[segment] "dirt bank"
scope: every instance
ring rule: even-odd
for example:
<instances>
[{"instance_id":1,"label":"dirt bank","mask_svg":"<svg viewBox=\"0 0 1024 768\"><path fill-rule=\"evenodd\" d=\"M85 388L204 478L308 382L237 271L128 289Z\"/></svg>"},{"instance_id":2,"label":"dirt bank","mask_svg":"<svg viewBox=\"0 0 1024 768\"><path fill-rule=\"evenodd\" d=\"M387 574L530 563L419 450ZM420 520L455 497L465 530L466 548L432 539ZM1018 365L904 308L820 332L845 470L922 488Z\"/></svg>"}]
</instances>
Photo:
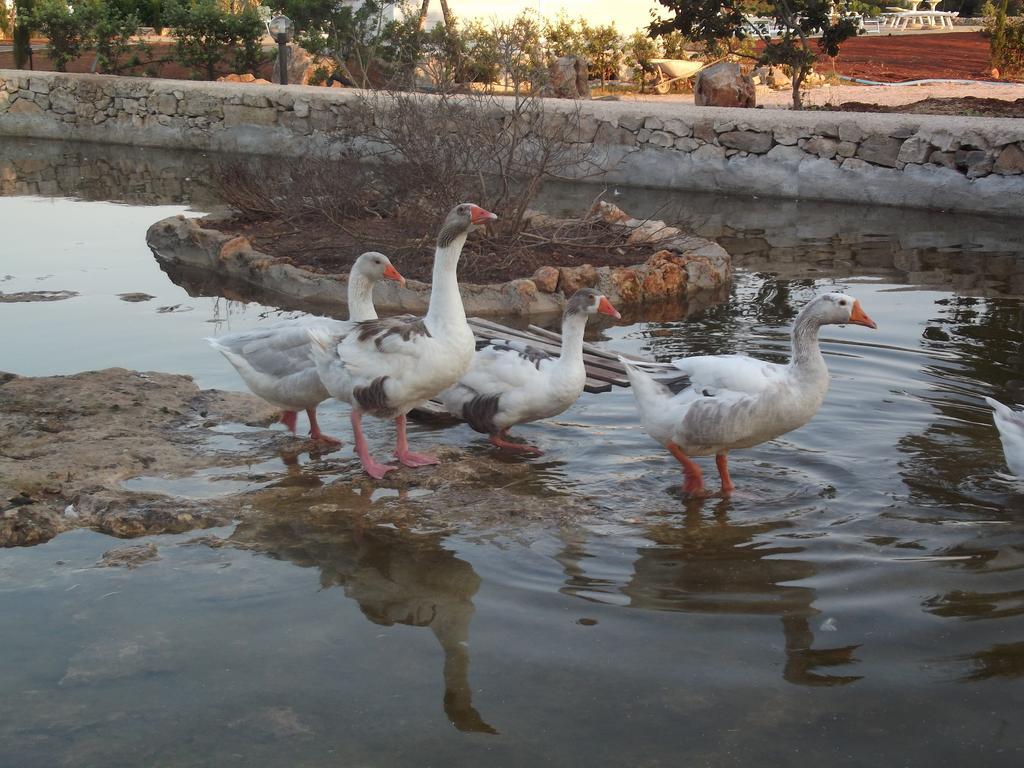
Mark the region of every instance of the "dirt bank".
<instances>
[{"instance_id":1,"label":"dirt bank","mask_svg":"<svg viewBox=\"0 0 1024 768\"><path fill-rule=\"evenodd\" d=\"M264 428L277 417L272 408L251 395L199 389L189 376L110 369L67 376L36 378L0 375L0 547L39 544L68 529L87 527L124 538L222 525L269 508L293 510L298 515L315 508L320 515L352 509L380 518L394 519L427 516L435 523L458 518L544 517L574 515L592 508L588 501L553 495L536 486L530 464L496 459L488 452L473 455L441 446L439 467L393 472L379 485L362 474L350 451L321 455L314 443ZM299 456L308 455L310 461L300 466ZM389 488L379 500L378 487Z\"/></svg>"}]
</instances>

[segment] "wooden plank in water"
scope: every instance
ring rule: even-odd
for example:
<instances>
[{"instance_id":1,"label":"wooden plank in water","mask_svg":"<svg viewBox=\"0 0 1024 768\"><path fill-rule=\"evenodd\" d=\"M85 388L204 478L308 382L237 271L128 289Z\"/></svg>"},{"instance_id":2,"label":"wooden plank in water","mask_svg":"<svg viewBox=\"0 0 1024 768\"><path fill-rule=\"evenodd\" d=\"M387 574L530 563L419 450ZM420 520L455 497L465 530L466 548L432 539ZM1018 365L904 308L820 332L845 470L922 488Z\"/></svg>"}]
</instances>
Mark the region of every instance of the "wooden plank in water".
<instances>
[{"instance_id":1,"label":"wooden plank in water","mask_svg":"<svg viewBox=\"0 0 1024 768\"><path fill-rule=\"evenodd\" d=\"M544 351L557 355L561 353L560 336L552 333L553 339L543 338L525 331L505 328L493 323L478 323L476 317L469 321L476 335L483 340L500 339L522 341ZM583 358L588 377L623 387L629 387L624 368L618 361L584 352Z\"/></svg>"}]
</instances>

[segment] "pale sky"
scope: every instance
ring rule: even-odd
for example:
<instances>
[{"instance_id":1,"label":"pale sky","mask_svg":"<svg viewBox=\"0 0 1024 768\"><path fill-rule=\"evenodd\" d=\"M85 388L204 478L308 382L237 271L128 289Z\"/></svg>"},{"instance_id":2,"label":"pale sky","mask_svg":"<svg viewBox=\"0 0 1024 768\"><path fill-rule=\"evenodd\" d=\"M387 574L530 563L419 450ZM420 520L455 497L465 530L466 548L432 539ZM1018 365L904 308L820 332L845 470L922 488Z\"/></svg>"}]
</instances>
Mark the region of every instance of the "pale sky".
<instances>
[{"instance_id":1,"label":"pale sky","mask_svg":"<svg viewBox=\"0 0 1024 768\"><path fill-rule=\"evenodd\" d=\"M618 30L627 34L650 23L650 9L667 10L654 0L449 0L449 7L458 18L468 19L477 17L486 20L494 18L505 20L513 17L528 7L550 17L556 16L561 9L572 19L583 15L593 25L614 22ZM438 0L431 0L427 23L441 21L441 8Z\"/></svg>"}]
</instances>

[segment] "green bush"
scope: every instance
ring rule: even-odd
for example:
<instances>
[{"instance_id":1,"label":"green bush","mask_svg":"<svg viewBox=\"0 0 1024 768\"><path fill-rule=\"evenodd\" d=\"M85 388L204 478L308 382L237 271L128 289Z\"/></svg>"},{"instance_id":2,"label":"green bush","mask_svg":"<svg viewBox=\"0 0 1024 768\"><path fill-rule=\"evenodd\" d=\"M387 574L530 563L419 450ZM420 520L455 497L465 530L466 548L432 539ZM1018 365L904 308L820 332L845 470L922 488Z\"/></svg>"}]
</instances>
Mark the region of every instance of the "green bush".
<instances>
[{"instance_id":1,"label":"green bush","mask_svg":"<svg viewBox=\"0 0 1024 768\"><path fill-rule=\"evenodd\" d=\"M186 6L173 1L165 8L164 21L175 29L177 59L184 65L202 71L208 80L215 80L219 66L228 65L235 71L254 71L263 60L261 42L265 28L254 9L248 8L239 13L231 13L222 9L215 0L197 0Z\"/></svg>"}]
</instances>

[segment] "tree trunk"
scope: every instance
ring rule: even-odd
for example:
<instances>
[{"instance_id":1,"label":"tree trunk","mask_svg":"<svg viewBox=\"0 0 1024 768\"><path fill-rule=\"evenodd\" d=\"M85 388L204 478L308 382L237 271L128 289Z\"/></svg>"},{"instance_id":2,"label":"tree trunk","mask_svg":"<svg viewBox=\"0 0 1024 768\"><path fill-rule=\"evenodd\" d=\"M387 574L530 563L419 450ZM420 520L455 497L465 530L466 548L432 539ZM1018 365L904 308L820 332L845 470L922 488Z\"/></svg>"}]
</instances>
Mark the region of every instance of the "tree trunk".
<instances>
[{"instance_id":1,"label":"tree trunk","mask_svg":"<svg viewBox=\"0 0 1024 768\"><path fill-rule=\"evenodd\" d=\"M429 9L430 0L423 0L420 9L418 23L418 29L422 30L425 24L426 16Z\"/></svg>"},{"instance_id":2,"label":"tree trunk","mask_svg":"<svg viewBox=\"0 0 1024 768\"><path fill-rule=\"evenodd\" d=\"M802 65L794 70L792 82L792 108L795 110L802 110L802 104L800 92L800 88L808 73L806 66Z\"/></svg>"},{"instance_id":3,"label":"tree trunk","mask_svg":"<svg viewBox=\"0 0 1024 768\"><path fill-rule=\"evenodd\" d=\"M449 32L453 32L453 18L450 11L447 0L440 0L444 22L444 26Z\"/></svg>"}]
</instances>

